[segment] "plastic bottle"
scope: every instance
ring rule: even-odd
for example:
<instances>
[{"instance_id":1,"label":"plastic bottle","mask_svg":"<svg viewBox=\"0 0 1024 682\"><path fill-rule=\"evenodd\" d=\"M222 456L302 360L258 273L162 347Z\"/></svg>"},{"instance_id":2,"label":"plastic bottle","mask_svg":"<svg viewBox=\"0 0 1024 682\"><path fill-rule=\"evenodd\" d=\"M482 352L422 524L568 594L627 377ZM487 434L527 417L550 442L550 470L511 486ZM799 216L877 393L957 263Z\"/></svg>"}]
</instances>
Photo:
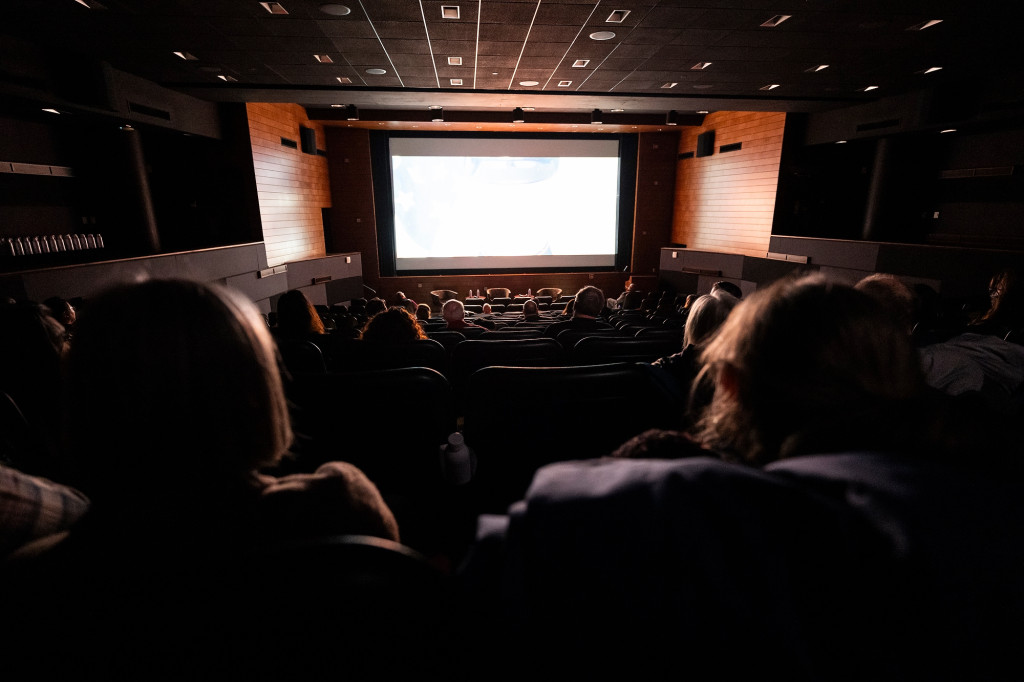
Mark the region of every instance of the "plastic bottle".
<instances>
[{"instance_id":1,"label":"plastic bottle","mask_svg":"<svg viewBox=\"0 0 1024 682\"><path fill-rule=\"evenodd\" d=\"M448 436L447 445L441 446L441 463L445 478L450 483L457 485L468 483L472 478L474 466L474 454L465 444L463 434L455 432Z\"/></svg>"},{"instance_id":2,"label":"plastic bottle","mask_svg":"<svg viewBox=\"0 0 1024 682\"><path fill-rule=\"evenodd\" d=\"M479 299L480 295L480 289L477 289L476 294L476 295Z\"/></svg>"},{"instance_id":3,"label":"plastic bottle","mask_svg":"<svg viewBox=\"0 0 1024 682\"><path fill-rule=\"evenodd\" d=\"M528 288L527 295L528 296L532 297L532 289Z\"/></svg>"}]
</instances>

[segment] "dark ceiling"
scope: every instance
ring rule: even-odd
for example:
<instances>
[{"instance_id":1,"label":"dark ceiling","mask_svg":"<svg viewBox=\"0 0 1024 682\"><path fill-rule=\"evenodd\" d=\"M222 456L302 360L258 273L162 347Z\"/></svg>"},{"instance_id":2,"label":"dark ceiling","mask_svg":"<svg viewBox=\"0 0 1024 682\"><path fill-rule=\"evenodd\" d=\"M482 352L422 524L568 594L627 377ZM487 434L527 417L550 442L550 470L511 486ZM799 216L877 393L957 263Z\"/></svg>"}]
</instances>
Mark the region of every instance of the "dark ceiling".
<instances>
[{"instance_id":1,"label":"dark ceiling","mask_svg":"<svg viewBox=\"0 0 1024 682\"><path fill-rule=\"evenodd\" d=\"M815 111L931 87L964 88L965 98L995 92L1005 101L1024 100L1017 0L974 4L957 0L348 0L335 4L306 0L280 0L286 14L273 14L255 0L5 0L0 42L0 83L31 83L42 62L52 69L91 57L162 85L213 101L289 101L315 109L338 103L393 110L444 106L446 110L495 111L521 106L556 112L588 112L594 108L647 112L719 110ZM790 16L773 28L763 25L782 14ZM919 31L910 28L939 18L942 22ZM445 7L457 8L458 18L443 18ZM594 39L597 31L615 34L606 40Z\"/></svg>"}]
</instances>

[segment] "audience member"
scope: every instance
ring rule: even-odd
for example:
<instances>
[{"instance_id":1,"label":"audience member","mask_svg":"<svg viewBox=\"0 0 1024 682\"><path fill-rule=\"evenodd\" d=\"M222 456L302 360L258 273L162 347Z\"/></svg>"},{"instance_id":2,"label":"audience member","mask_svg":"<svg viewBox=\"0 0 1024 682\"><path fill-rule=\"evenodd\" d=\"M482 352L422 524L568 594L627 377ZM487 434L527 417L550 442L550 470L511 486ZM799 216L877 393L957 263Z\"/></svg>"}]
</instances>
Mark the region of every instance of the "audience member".
<instances>
[{"instance_id":1,"label":"audience member","mask_svg":"<svg viewBox=\"0 0 1024 682\"><path fill-rule=\"evenodd\" d=\"M652 365L668 372L681 391L689 393L702 366L700 356L705 345L726 319L738 302L733 296L727 294L719 296L702 295L692 305L685 324L681 352L656 360ZM696 409L704 406L709 396L705 396L690 407Z\"/></svg>"},{"instance_id":2,"label":"audience member","mask_svg":"<svg viewBox=\"0 0 1024 682\"><path fill-rule=\"evenodd\" d=\"M812 276L781 280L758 292L735 308L703 353L703 375L714 380L715 390L711 403L698 425L698 434L704 444L730 457L755 465L798 454L831 452L843 449L898 450L915 449L923 432L917 401L923 396L924 382L918 359L905 328L898 325L872 297L846 286Z\"/></svg>"},{"instance_id":3,"label":"audience member","mask_svg":"<svg viewBox=\"0 0 1024 682\"><path fill-rule=\"evenodd\" d=\"M431 310L429 305L425 304L418 304L416 308L415 315L416 319L421 322L425 322L429 321L431 314Z\"/></svg>"},{"instance_id":4,"label":"audience member","mask_svg":"<svg viewBox=\"0 0 1024 682\"><path fill-rule=\"evenodd\" d=\"M1014 269L1005 269L996 273L991 279L989 285L990 306L986 311L971 322L967 331L979 334L995 335L1003 338L1012 332L1018 332L1024 328L1024 294L1021 290L1020 277Z\"/></svg>"},{"instance_id":5,"label":"audience member","mask_svg":"<svg viewBox=\"0 0 1024 682\"><path fill-rule=\"evenodd\" d=\"M523 303L523 311L519 318L522 321L538 321L541 319L539 306L535 300L531 299Z\"/></svg>"},{"instance_id":6,"label":"audience member","mask_svg":"<svg viewBox=\"0 0 1024 682\"><path fill-rule=\"evenodd\" d=\"M897 325L906 330L908 335L913 333L919 317L919 305L918 298L915 292L894 275L882 273L877 273L862 278L854 287L873 297L881 303L884 311L893 316Z\"/></svg>"},{"instance_id":7,"label":"audience member","mask_svg":"<svg viewBox=\"0 0 1024 682\"><path fill-rule=\"evenodd\" d=\"M378 297L374 297L367 302L365 308L365 315L367 320L377 314L386 310L388 307L385 301Z\"/></svg>"},{"instance_id":8,"label":"audience member","mask_svg":"<svg viewBox=\"0 0 1024 682\"><path fill-rule=\"evenodd\" d=\"M451 330L460 331L468 329L478 329L483 330L487 328L465 321L465 309L463 303L456 299L452 299L445 302L442 307L442 316L446 323L447 329Z\"/></svg>"},{"instance_id":9,"label":"audience member","mask_svg":"<svg viewBox=\"0 0 1024 682\"><path fill-rule=\"evenodd\" d=\"M17 470L0 464L0 560L30 542L69 530L85 512L89 505L88 500L80 491L42 478L27 475Z\"/></svg>"},{"instance_id":10,"label":"audience member","mask_svg":"<svg viewBox=\"0 0 1024 682\"><path fill-rule=\"evenodd\" d=\"M574 305L570 319L553 323L546 328L545 335L556 339L558 334L565 330L584 331L602 330L611 329L611 326L599 318L605 304L604 294L599 288L592 286L586 286L579 290L573 299Z\"/></svg>"},{"instance_id":11,"label":"audience member","mask_svg":"<svg viewBox=\"0 0 1024 682\"><path fill-rule=\"evenodd\" d=\"M77 313L75 308L70 301L60 297L53 297L46 299L44 303L50 311L51 315L64 327L66 340L70 340L73 333L74 327L77 317Z\"/></svg>"},{"instance_id":12,"label":"audience member","mask_svg":"<svg viewBox=\"0 0 1024 682\"><path fill-rule=\"evenodd\" d=\"M326 334L325 327L311 300L300 290L294 289L286 292L279 297L277 304L277 333L284 338L305 339L311 336Z\"/></svg>"},{"instance_id":13,"label":"audience member","mask_svg":"<svg viewBox=\"0 0 1024 682\"><path fill-rule=\"evenodd\" d=\"M710 293L711 295L715 295L719 292L724 292L734 296L737 300L742 299L743 294L741 288L734 283L723 280L715 283L712 287Z\"/></svg>"},{"instance_id":14,"label":"audience member","mask_svg":"<svg viewBox=\"0 0 1024 682\"><path fill-rule=\"evenodd\" d=\"M368 321L362 332L362 338L366 343L385 344L407 343L428 338L416 318L403 307L396 306L375 315Z\"/></svg>"}]
</instances>

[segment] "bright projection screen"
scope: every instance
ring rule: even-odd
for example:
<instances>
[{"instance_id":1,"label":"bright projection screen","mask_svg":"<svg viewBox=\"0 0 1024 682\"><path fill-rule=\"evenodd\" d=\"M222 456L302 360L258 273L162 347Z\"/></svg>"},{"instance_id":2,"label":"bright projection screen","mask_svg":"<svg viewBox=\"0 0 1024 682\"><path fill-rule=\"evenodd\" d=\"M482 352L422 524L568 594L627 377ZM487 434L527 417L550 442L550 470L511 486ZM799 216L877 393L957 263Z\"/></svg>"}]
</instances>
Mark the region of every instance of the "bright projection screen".
<instances>
[{"instance_id":1,"label":"bright projection screen","mask_svg":"<svg viewBox=\"0 0 1024 682\"><path fill-rule=\"evenodd\" d=\"M552 137L498 136L403 136L387 135L387 191L376 185L382 268L397 275L438 273L568 271L621 269L620 263L628 263L636 162L624 164L620 136Z\"/></svg>"}]
</instances>

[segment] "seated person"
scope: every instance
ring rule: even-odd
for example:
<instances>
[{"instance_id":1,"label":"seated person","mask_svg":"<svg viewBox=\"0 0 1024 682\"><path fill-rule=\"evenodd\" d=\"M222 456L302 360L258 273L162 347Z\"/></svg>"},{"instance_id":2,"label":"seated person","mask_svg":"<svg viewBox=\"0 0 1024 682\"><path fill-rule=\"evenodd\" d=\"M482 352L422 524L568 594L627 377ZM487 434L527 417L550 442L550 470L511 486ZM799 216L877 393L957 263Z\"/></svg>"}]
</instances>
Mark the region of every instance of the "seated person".
<instances>
[{"instance_id":1,"label":"seated person","mask_svg":"<svg viewBox=\"0 0 1024 682\"><path fill-rule=\"evenodd\" d=\"M442 307L442 316L446 323L446 328L454 331L477 330L482 332L487 329L482 326L465 321L465 309L463 303L453 298L452 300L446 301Z\"/></svg>"},{"instance_id":2,"label":"seated person","mask_svg":"<svg viewBox=\"0 0 1024 682\"><path fill-rule=\"evenodd\" d=\"M27 543L58 533L66 531L84 514L89 504L88 499L77 490L38 477L30 476L10 467L0 465L0 560Z\"/></svg>"},{"instance_id":3,"label":"seated person","mask_svg":"<svg viewBox=\"0 0 1024 682\"><path fill-rule=\"evenodd\" d=\"M362 340L368 343L383 344L405 343L428 338L418 320L403 307L396 306L374 316L368 321L362 332Z\"/></svg>"},{"instance_id":4,"label":"seated person","mask_svg":"<svg viewBox=\"0 0 1024 682\"><path fill-rule=\"evenodd\" d=\"M605 298L601 289L593 286L586 286L578 291L574 299L574 304L570 319L553 323L546 328L545 335L556 339L559 333L566 330L583 331L603 330L614 329L610 325L599 318L605 305Z\"/></svg>"},{"instance_id":5,"label":"seated person","mask_svg":"<svg viewBox=\"0 0 1024 682\"><path fill-rule=\"evenodd\" d=\"M539 306L535 300L531 299L523 303L523 310L518 319L520 321L541 321Z\"/></svg>"},{"instance_id":6,"label":"seated person","mask_svg":"<svg viewBox=\"0 0 1024 682\"><path fill-rule=\"evenodd\" d=\"M321 335L326 333L325 325L309 298L301 290L293 289L281 295L277 303L277 324L276 333L285 338L304 339Z\"/></svg>"}]
</instances>

